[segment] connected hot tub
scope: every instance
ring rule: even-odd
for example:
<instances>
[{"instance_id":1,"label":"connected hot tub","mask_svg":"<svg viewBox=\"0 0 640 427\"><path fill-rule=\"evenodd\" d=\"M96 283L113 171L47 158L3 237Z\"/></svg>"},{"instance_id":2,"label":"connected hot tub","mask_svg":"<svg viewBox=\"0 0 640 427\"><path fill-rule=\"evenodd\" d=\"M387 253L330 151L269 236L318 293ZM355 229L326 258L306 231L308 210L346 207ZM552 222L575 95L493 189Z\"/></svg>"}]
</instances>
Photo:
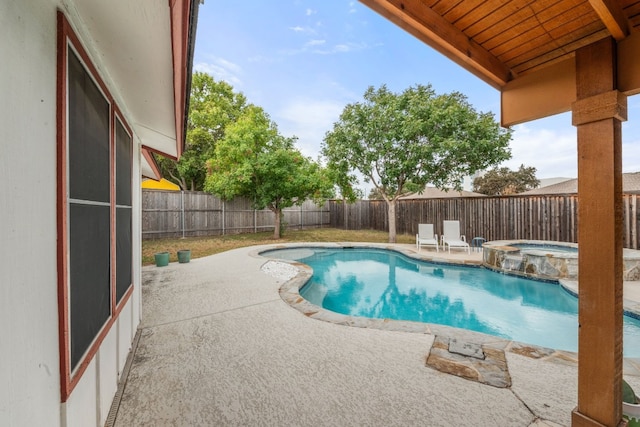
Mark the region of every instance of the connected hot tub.
<instances>
[{"instance_id":1,"label":"connected hot tub","mask_svg":"<svg viewBox=\"0 0 640 427\"><path fill-rule=\"evenodd\" d=\"M489 268L498 271L521 275L533 278L547 280L556 280L563 279L578 280L578 245L574 243L531 240L510 240L508 241L491 241L483 244L483 265ZM640 250L623 249L624 265L624 280L640 280Z\"/></svg>"}]
</instances>

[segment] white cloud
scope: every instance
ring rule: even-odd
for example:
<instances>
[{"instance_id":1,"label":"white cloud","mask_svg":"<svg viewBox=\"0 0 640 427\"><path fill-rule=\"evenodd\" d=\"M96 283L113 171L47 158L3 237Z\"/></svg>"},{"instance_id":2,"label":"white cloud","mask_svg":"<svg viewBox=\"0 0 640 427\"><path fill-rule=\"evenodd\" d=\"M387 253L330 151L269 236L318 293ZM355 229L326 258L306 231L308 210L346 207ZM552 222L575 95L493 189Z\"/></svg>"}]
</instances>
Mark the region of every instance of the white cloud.
<instances>
[{"instance_id":1,"label":"white cloud","mask_svg":"<svg viewBox=\"0 0 640 427\"><path fill-rule=\"evenodd\" d=\"M270 63L275 61L271 58L261 55L258 55L247 58L248 62L263 63Z\"/></svg>"},{"instance_id":2,"label":"white cloud","mask_svg":"<svg viewBox=\"0 0 640 427\"><path fill-rule=\"evenodd\" d=\"M326 132L332 129L333 123L337 121L344 107L344 102L336 100L298 99L293 99L274 114L273 118L278 124L280 133L285 136L292 136L294 135L298 137L297 147L301 150L304 155L309 156L315 159L319 155L322 141Z\"/></svg>"},{"instance_id":3,"label":"white cloud","mask_svg":"<svg viewBox=\"0 0 640 427\"><path fill-rule=\"evenodd\" d=\"M640 141L636 140L636 141L625 143L624 142L622 146L623 168L623 172L640 172Z\"/></svg>"},{"instance_id":4,"label":"white cloud","mask_svg":"<svg viewBox=\"0 0 640 427\"><path fill-rule=\"evenodd\" d=\"M326 55L342 53L346 53L354 51L362 50L367 48L367 45L362 43L358 44L359 43L344 43L342 44L337 44L332 47L328 49L314 49L312 52L316 54Z\"/></svg>"},{"instance_id":5,"label":"white cloud","mask_svg":"<svg viewBox=\"0 0 640 427\"><path fill-rule=\"evenodd\" d=\"M310 16L316 13L317 13L317 11L312 9L308 9L310 8L306 9L306 13L305 11L306 16Z\"/></svg>"},{"instance_id":6,"label":"white cloud","mask_svg":"<svg viewBox=\"0 0 640 427\"><path fill-rule=\"evenodd\" d=\"M537 169L536 176L540 178L563 177L577 177L577 145L575 128L560 129L536 128L534 123L514 126L513 138L510 144L512 151L512 159L500 165L508 167L513 170L523 164L527 167L533 166Z\"/></svg>"},{"instance_id":7,"label":"white cloud","mask_svg":"<svg viewBox=\"0 0 640 427\"><path fill-rule=\"evenodd\" d=\"M195 71L204 72L213 76L215 80L225 81L235 87L239 87L242 86L242 81L239 76L242 74L242 68L236 64L221 58L214 57L211 62L201 62L195 63L193 67Z\"/></svg>"},{"instance_id":8,"label":"white cloud","mask_svg":"<svg viewBox=\"0 0 640 427\"><path fill-rule=\"evenodd\" d=\"M546 126L538 121L515 126L512 140L510 144L512 151L512 159L500 165L516 170L522 163L526 166L533 166L537 168L536 177L541 178L564 177L577 177L577 164L578 160L577 147L577 131L575 127L569 125L561 126ZM623 133L622 156L622 166L623 172L640 172L640 141L630 129L624 129ZM567 115L566 120L570 120L571 116Z\"/></svg>"},{"instance_id":9,"label":"white cloud","mask_svg":"<svg viewBox=\"0 0 640 427\"><path fill-rule=\"evenodd\" d=\"M324 40L309 40L311 41L307 42L305 46L314 46L323 45L327 42Z\"/></svg>"},{"instance_id":10,"label":"white cloud","mask_svg":"<svg viewBox=\"0 0 640 427\"><path fill-rule=\"evenodd\" d=\"M347 52L351 50L352 50L350 45L344 44L340 44L335 46L334 47L334 51L337 52Z\"/></svg>"},{"instance_id":11,"label":"white cloud","mask_svg":"<svg viewBox=\"0 0 640 427\"><path fill-rule=\"evenodd\" d=\"M623 172L636 172L640 171L640 138L639 134L640 114L640 99L637 97L628 97L628 121L623 123L623 128L622 132L623 138L622 152L623 160Z\"/></svg>"},{"instance_id":12,"label":"white cloud","mask_svg":"<svg viewBox=\"0 0 640 427\"><path fill-rule=\"evenodd\" d=\"M324 40L311 40L303 45L301 48L293 49L282 49L277 52L281 55L292 56L307 53L322 55L329 55L346 53L361 50L368 48L366 44L349 43L343 44L339 44L322 49L317 46L324 46L327 42Z\"/></svg>"},{"instance_id":13,"label":"white cloud","mask_svg":"<svg viewBox=\"0 0 640 427\"><path fill-rule=\"evenodd\" d=\"M310 34L316 34L316 32L313 28L309 27L296 26L292 27L289 27L289 30L291 30L297 33Z\"/></svg>"}]
</instances>

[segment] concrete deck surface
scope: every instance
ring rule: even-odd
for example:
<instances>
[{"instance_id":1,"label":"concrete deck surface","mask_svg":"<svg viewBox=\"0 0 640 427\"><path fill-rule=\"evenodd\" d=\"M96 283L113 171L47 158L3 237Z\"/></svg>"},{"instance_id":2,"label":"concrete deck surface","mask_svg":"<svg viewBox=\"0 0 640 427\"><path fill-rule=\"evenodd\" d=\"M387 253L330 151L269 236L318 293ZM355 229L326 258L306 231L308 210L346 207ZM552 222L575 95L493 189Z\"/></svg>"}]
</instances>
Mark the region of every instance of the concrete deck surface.
<instances>
[{"instance_id":1,"label":"concrete deck surface","mask_svg":"<svg viewBox=\"0 0 640 427\"><path fill-rule=\"evenodd\" d=\"M260 270L267 259L256 254L264 246L238 249L182 264L174 263L162 268L152 266L143 268L143 318L130 370L124 379L115 425L120 426L427 426L553 426L570 424L570 415L577 402L577 366L569 361L537 359L506 352L512 383L511 388L496 388L437 371L424 365L434 339L433 335L344 326L309 318L283 301L278 292L282 282ZM630 375L627 379L636 390L640 388L640 377ZM467 258L457 253L452 258Z\"/></svg>"}]
</instances>

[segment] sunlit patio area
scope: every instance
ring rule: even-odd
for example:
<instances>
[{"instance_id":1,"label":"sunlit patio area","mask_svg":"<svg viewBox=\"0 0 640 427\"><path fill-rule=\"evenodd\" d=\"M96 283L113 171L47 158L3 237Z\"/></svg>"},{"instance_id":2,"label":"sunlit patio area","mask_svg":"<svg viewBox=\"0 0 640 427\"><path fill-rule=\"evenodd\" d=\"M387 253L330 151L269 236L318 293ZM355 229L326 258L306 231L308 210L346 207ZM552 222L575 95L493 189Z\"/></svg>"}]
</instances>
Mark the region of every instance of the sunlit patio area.
<instances>
[{"instance_id":1,"label":"sunlit patio area","mask_svg":"<svg viewBox=\"0 0 640 427\"><path fill-rule=\"evenodd\" d=\"M571 425L571 412L577 404L577 367L575 354L539 351L532 347L498 346L505 358L511 384L508 388L487 385L427 366L426 361L435 342L442 338L493 346L500 340L472 332L451 328L411 326L410 322L376 322L370 327L363 322L349 325L327 316L322 320L294 308L280 296L284 281L261 269L268 260L257 253L271 245L238 249L180 264L172 263L167 267L146 266L143 271L142 321L109 418L110 424L118 426L155 425L313 425L544 426ZM456 252L451 255L422 249L421 257L479 264L482 254ZM640 362L626 359L624 364L625 378L635 389L640 389ZM416 250L414 245L394 245L396 249L409 253Z\"/></svg>"}]
</instances>

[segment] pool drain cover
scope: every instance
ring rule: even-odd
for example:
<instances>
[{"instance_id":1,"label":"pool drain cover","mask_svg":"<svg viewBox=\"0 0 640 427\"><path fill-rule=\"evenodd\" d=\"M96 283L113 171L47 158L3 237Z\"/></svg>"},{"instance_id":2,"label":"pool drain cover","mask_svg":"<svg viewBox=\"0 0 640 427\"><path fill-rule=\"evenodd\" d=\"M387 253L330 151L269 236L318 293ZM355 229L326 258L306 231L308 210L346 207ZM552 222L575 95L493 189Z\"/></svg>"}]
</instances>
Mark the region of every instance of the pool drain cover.
<instances>
[{"instance_id":1,"label":"pool drain cover","mask_svg":"<svg viewBox=\"0 0 640 427\"><path fill-rule=\"evenodd\" d=\"M426 365L443 372L496 387L503 388L512 386L504 351L490 346L458 341L441 336L436 336L433 345L427 358Z\"/></svg>"}]
</instances>

